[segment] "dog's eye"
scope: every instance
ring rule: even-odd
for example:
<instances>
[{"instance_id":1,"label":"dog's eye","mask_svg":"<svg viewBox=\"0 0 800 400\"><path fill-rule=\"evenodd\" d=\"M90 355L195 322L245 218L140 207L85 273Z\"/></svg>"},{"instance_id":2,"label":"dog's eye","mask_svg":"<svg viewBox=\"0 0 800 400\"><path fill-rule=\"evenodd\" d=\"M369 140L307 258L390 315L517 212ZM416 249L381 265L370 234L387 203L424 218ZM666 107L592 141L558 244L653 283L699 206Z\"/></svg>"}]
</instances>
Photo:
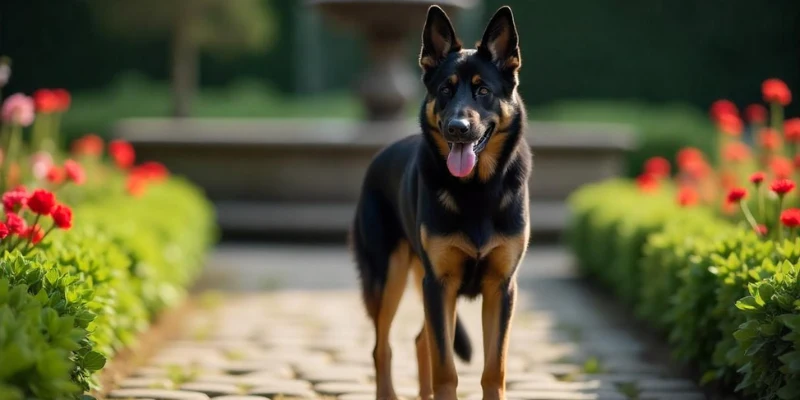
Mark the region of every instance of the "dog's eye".
<instances>
[{"instance_id":1,"label":"dog's eye","mask_svg":"<svg viewBox=\"0 0 800 400\"><path fill-rule=\"evenodd\" d=\"M440 92L445 95L450 95L451 93L451 89L449 88L450 87L444 86L440 88Z\"/></svg>"},{"instance_id":2,"label":"dog's eye","mask_svg":"<svg viewBox=\"0 0 800 400\"><path fill-rule=\"evenodd\" d=\"M478 88L477 93L480 96L484 96L489 94L489 90L487 87L483 86L482 86Z\"/></svg>"}]
</instances>

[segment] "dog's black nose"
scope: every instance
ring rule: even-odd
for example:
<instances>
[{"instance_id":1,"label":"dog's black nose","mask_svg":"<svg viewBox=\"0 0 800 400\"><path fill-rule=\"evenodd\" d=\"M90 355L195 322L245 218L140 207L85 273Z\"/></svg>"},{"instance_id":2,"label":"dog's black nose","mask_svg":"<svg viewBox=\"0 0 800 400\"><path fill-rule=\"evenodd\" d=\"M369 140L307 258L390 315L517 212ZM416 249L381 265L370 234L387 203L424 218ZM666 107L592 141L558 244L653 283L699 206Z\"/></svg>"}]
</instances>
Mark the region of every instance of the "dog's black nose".
<instances>
[{"instance_id":1,"label":"dog's black nose","mask_svg":"<svg viewBox=\"0 0 800 400\"><path fill-rule=\"evenodd\" d=\"M453 119L448 122L447 126L448 132L452 135L462 135L466 133L469 129L469 121L466 119Z\"/></svg>"}]
</instances>

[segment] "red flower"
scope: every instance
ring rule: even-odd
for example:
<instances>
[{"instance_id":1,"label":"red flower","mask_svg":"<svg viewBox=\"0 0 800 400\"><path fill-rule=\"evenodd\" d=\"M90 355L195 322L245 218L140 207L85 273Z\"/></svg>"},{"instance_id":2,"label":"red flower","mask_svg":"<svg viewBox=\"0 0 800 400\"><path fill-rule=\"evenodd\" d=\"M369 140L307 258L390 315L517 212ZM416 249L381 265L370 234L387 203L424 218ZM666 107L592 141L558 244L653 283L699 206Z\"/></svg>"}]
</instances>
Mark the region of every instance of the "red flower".
<instances>
[{"instance_id":1,"label":"red flower","mask_svg":"<svg viewBox=\"0 0 800 400\"><path fill-rule=\"evenodd\" d=\"M785 121L784 126L784 135L787 141L792 142L800 142L800 118L795 117Z\"/></svg>"},{"instance_id":2,"label":"red flower","mask_svg":"<svg viewBox=\"0 0 800 400\"><path fill-rule=\"evenodd\" d=\"M4 239L7 237L9 233L9 229L8 228L4 223L0 222L0 239Z\"/></svg>"},{"instance_id":3,"label":"red flower","mask_svg":"<svg viewBox=\"0 0 800 400\"><path fill-rule=\"evenodd\" d=\"M793 172L793 164L792 160L782 156L773 156L769 162L769 166L772 172L776 178L781 179L786 179L790 178Z\"/></svg>"},{"instance_id":4,"label":"red flower","mask_svg":"<svg viewBox=\"0 0 800 400\"><path fill-rule=\"evenodd\" d=\"M723 156L727 161L734 162L739 162L744 161L748 159L750 155L750 151L749 147L745 144L741 142L735 141L737 142L731 142L726 144L723 150Z\"/></svg>"},{"instance_id":5,"label":"red flower","mask_svg":"<svg viewBox=\"0 0 800 400\"><path fill-rule=\"evenodd\" d=\"M764 123L767 119L767 108L760 104L752 104L747 106L745 110L745 114L747 119L750 123Z\"/></svg>"},{"instance_id":6,"label":"red flower","mask_svg":"<svg viewBox=\"0 0 800 400\"><path fill-rule=\"evenodd\" d=\"M134 174L128 176L126 184L126 188L129 194L135 197L139 197L145 193L147 181L141 176Z\"/></svg>"},{"instance_id":7,"label":"red flower","mask_svg":"<svg viewBox=\"0 0 800 400\"><path fill-rule=\"evenodd\" d=\"M677 198L678 198L678 202L681 206L686 207L693 206L699 202L699 194L691 186L685 186L680 188Z\"/></svg>"},{"instance_id":8,"label":"red flower","mask_svg":"<svg viewBox=\"0 0 800 400\"><path fill-rule=\"evenodd\" d=\"M72 147L72 153L78 156L86 155L91 156L99 156L102 154L104 145L103 139L94 134L87 134L73 142Z\"/></svg>"},{"instance_id":9,"label":"red flower","mask_svg":"<svg viewBox=\"0 0 800 400\"><path fill-rule=\"evenodd\" d=\"M759 171L752 174L749 179L751 183L755 184L757 186L761 184L765 178L765 174L764 173Z\"/></svg>"},{"instance_id":10,"label":"red flower","mask_svg":"<svg viewBox=\"0 0 800 400\"><path fill-rule=\"evenodd\" d=\"M678 164L681 169L685 168L685 165L704 159L703 154L699 149L692 147L685 147L678 151L676 158Z\"/></svg>"},{"instance_id":11,"label":"red flower","mask_svg":"<svg viewBox=\"0 0 800 400\"><path fill-rule=\"evenodd\" d=\"M782 196L789 192L795 188L795 183L788 179L777 179L770 185L770 190L774 192L780 196Z\"/></svg>"},{"instance_id":12,"label":"red flower","mask_svg":"<svg viewBox=\"0 0 800 400\"><path fill-rule=\"evenodd\" d=\"M71 101L71 97L69 92L64 89L59 88L52 90L53 95L57 100L57 107L56 111L64 112L69 108Z\"/></svg>"},{"instance_id":13,"label":"red flower","mask_svg":"<svg viewBox=\"0 0 800 400\"><path fill-rule=\"evenodd\" d=\"M760 131L759 135L759 139L760 145L764 148L768 150L775 150L779 147L781 143L781 139L779 133L773 129L769 128L765 128Z\"/></svg>"},{"instance_id":14,"label":"red flower","mask_svg":"<svg viewBox=\"0 0 800 400\"><path fill-rule=\"evenodd\" d=\"M733 188L728 192L727 199L729 203L734 203L739 201L746 197L747 193L746 189L735 187L737 188Z\"/></svg>"},{"instance_id":15,"label":"red flower","mask_svg":"<svg viewBox=\"0 0 800 400\"><path fill-rule=\"evenodd\" d=\"M38 224L30 227L22 234L22 236L31 240L34 245L40 243L44 236L44 233Z\"/></svg>"},{"instance_id":16,"label":"red flower","mask_svg":"<svg viewBox=\"0 0 800 400\"><path fill-rule=\"evenodd\" d=\"M20 190L14 189L3 194L2 200L5 212L17 212L26 205L28 193L24 189Z\"/></svg>"},{"instance_id":17,"label":"red flower","mask_svg":"<svg viewBox=\"0 0 800 400\"><path fill-rule=\"evenodd\" d=\"M54 209L51 215L54 221L55 225L62 229L67 230L72 227L72 213L71 209L67 206L63 205L57 205Z\"/></svg>"},{"instance_id":18,"label":"red flower","mask_svg":"<svg viewBox=\"0 0 800 400\"><path fill-rule=\"evenodd\" d=\"M782 80L775 78L766 79L762 84L762 93L764 101L770 103L775 102L783 106L788 105L791 101L791 92L786 84Z\"/></svg>"},{"instance_id":19,"label":"red flower","mask_svg":"<svg viewBox=\"0 0 800 400\"><path fill-rule=\"evenodd\" d=\"M135 152L133 146L126 141L118 139L110 142L109 145L109 152L117 166L122 169L127 169L131 167L135 160Z\"/></svg>"},{"instance_id":20,"label":"red flower","mask_svg":"<svg viewBox=\"0 0 800 400\"><path fill-rule=\"evenodd\" d=\"M717 120L717 126L719 130L727 135L737 137L741 135L743 128L743 124L741 120L737 115L728 113L720 115Z\"/></svg>"},{"instance_id":21,"label":"red flower","mask_svg":"<svg viewBox=\"0 0 800 400\"><path fill-rule=\"evenodd\" d=\"M649 174L658 179L668 177L670 174L670 163L666 158L662 157L651 157L645 162L644 169L645 173Z\"/></svg>"},{"instance_id":22,"label":"red flower","mask_svg":"<svg viewBox=\"0 0 800 400\"><path fill-rule=\"evenodd\" d=\"M56 184L63 182L65 175L64 170L60 167L56 165L51 166L46 175L46 179L50 182Z\"/></svg>"},{"instance_id":23,"label":"red flower","mask_svg":"<svg viewBox=\"0 0 800 400\"><path fill-rule=\"evenodd\" d=\"M33 97L36 111L42 113L50 113L59 110L59 99L57 95L51 90L47 89L40 89L33 92Z\"/></svg>"},{"instance_id":24,"label":"red flower","mask_svg":"<svg viewBox=\"0 0 800 400\"><path fill-rule=\"evenodd\" d=\"M6 225L10 233L22 235L26 231L27 225L24 219L19 216L16 213L10 212L6 214Z\"/></svg>"},{"instance_id":25,"label":"red flower","mask_svg":"<svg viewBox=\"0 0 800 400\"><path fill-rule=\"evenodd\" d=\"M719 99L712 103L710 107L710 112L712 120L718 121L722 115L727 115L738 116L738 110L735 104L729 100L725 99Z\"/></svg>"},{"instance_id":26,"label":"red flower","mask_svg":"<svg viewBox=\"0 0 800 400\"><path fill-rule=\"evenodd\" d=\"M166 167L162 164L158 162L153 161L149 161L135 167L131 173L137 175L142 178L156 181L160 181L166 178L170 174ZM668 174L669 165L667 161L667 176Z\"/></svg>"},{"instance_id":27,"label":"red flower","mask_svg":"<svg viewBox=\"0 0 800 400\"><path fill-rule=\"evenodd\" d=\"M79 163L71 159L67 159L64 164L64 169L66 173L68 179L74 182L75 184L80 185L85 182L85 173L83 169Z\"/></svg>"},{"instance_id":28,"label":"red flower","mask_svg":"<svg viewBox=\"0 0 800 400\"><path fill-rule=\"evenodd\" d=\"M785 226L789 228L795 228L800 226L800 209L796 208L789 208L781 212L780 219L781 223Z\"/></svg>"},{"instance_id":29,"label":"red flower","mask_svg":"<svg viewBox=\"0 0 800 400\"><path fill-rule=\"evenodd\" d=\"M767 234L768 232L768 230L766 226L762 224L758 224L755 229L756 233L757 233L762 236Z\"/></svg>"},{"instance_id":30,"label":"red flower","mask_svg":"<svg viewBox=\"0 0 800 400\"><path fill-rule=\"evenodd\" d=\"M38 189L30 195L27 201L28 207L35 213L42 215L49 215L53 210L56 204L55 195L51 192L42 189Z\"/></svg>"}]
</instances>

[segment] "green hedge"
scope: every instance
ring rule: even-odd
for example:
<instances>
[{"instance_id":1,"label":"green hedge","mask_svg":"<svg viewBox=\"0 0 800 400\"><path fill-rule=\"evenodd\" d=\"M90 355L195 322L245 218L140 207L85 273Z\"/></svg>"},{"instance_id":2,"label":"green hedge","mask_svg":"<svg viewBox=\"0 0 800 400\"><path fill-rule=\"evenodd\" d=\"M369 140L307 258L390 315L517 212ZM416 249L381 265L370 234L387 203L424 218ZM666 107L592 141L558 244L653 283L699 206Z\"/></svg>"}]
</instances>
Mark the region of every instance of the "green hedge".
<instances>
[{"instance_id":1,"label":"green hedge","mask_svg":"<svg viewBox=\"0 0 800 400\"><path fill-rule=\"evenodd\" d=\"M198 189L178 178L171 178L150 188L141 198L127 195L121 190L73 206L74 226L69 231L55 230L26 257L17 251L7 252L0 257L0 360L0 399L73 399L97 387L95 377L107 359L124 347L134 345L137 334L144 330L158 313L184 298L187 288L200 271L205 254L215 237L213 209ZM106 184L124 184L119 179Z\"/></svg>"},{"instance_id":2,"label":"green hedge","mask_svg":"<svg viewBox=\"0 0 800 400\"><path fill-rule=\"evenodd\" d=\"M568 230L569 242L583 271L608 287L633 308L638 316L664 332L672 345L676 359L699 366L703 372L702 383L714 382L764 398L800 398L800 287L797 277L797 266L800 261L800 239L781 243L760 240L750 228L723 219L708 208L681 208L674 199L674 191L667 186L654 193L642 193L632 181L613 180L585 186L573 194L569 201L572 216Z\"/></svg>"}]
</instances>

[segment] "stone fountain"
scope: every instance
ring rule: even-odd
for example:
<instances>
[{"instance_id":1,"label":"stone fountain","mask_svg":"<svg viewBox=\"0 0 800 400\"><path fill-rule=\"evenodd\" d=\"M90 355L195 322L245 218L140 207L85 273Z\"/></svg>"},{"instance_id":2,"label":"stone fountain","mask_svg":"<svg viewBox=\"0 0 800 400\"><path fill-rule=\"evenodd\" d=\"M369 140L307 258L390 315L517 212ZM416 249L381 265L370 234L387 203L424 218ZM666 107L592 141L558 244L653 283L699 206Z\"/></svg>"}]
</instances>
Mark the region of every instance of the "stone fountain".
<instances>
[{"instance_id":1,"label":"stone fountain","mask_svg":"<svg viewBox=\"0 0 800 400\"><path fill-rule=\"evenodd\" d=\"M451 17L460 9L472 7L478 0L443 0L438 2L418 0L307 0L307 4L315 7L337 24L347 29L355 30L366 38L370 65L365 72L358 88L358 92L362 99L368 120L377 121L393 121L403 118L406 105L418 92L419 73L411 68L406 57L411 33L421 31L429 7L434 4L440 5Z\"/></svg>"},{"instance_id":2,"label":"stone fountain","mask_svg":"<svg viewBox=\"0 0 800 400\"><path fill-rule=\"evenodd\" d=\"M364 171L374 155L393 140L418 131L417 121L404 118L407 103L418 104L421 88L419 77L407 55L415 35L421 31L431 1L415 0L306 0L307 5L315 7L341 27L355 31L367 38L370 62L357 88L367 114L365 121L314 118L294 119L134 119L119 121L115 127L115 135L131 141L137 150L137 159L161 160L173 173L185 176L200 185L215 203L219 222L224 233L256 234L281 239L329 238L343 242L354 211ZM633 145L631 132L627 126L592 124L558 124L530 121L527 135L534 151L535 167L531 182L532 234L552 237L560 232L565 222L565 197L582 184L619 175L624 171L624 153ZM478 0L442 0L438 2L452 18L460 10L474 5Z\"/></svg>"}]
</instances>

